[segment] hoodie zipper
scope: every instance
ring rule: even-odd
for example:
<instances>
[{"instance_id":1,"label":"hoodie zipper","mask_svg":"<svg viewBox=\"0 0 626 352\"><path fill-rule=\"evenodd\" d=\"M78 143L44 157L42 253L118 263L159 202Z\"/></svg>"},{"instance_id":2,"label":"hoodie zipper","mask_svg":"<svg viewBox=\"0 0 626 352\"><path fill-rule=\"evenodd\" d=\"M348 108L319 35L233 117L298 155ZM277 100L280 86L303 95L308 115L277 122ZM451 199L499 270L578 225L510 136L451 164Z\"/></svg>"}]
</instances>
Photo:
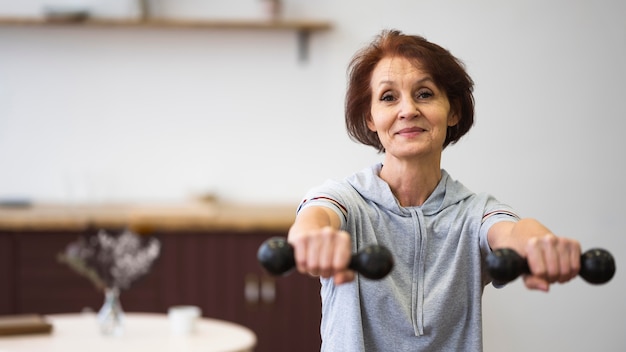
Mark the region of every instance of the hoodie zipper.
<instances>
[{"instance_id":1,"label":"hoodie zipper","mask_svg":"<svg viewBox=\"0 0 626 352\"><path fill-rule=\"evenodd\" d=\"M424 216L421 210L417 208L411 208L411 216L414 223L415 233L415 242L414 263L412 279L412 320L415 336L422 336L424 333L424 319L423 315L424 293L424 280L427 237L427 232L424 225Z\"/></svg>"}]
</instances>

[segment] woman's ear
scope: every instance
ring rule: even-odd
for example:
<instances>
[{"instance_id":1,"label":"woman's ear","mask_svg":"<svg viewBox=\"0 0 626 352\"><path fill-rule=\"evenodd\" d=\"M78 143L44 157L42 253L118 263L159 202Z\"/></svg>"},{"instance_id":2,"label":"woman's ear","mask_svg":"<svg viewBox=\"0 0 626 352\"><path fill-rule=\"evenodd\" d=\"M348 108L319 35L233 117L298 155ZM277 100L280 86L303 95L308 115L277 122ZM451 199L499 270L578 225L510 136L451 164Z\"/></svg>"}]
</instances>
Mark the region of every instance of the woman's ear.
<instances>
[{"instance_id":1,"label":"woman's ear","mask_svg":"<svg viewBox=\"0 0 626 352\"><path fill-rule=\"evenodd\" d=\"M449 116L448 118L447 125L450 127L456 126L459 122L460 119L459 118L457 113L452 112Z\"/></svg>"},{"instance_id":2,"label":"woman's ear","mask_svg":"<svg viewBox=\"0 0 626 352\"><path fill-rule=\"evenodd\" d=\"M369 113L366 117L366 119L367 127L373 132L377 132L376 126L375 125L373 121L372 115L370 114Z\"/></svg>"},{"instance_id":3,"label":"woman's ear","mask_svg":"<svg viewBox=\"0 0 626 352\"><path fill-rule=\"evenodd\" d=\"M460 120L459 115L460 108L460 104L456 103L452 106L451 107L450 112L449 114L447 123L448 127L452 127L457 125L458 124Z\"/></svg>"}]
</instances>

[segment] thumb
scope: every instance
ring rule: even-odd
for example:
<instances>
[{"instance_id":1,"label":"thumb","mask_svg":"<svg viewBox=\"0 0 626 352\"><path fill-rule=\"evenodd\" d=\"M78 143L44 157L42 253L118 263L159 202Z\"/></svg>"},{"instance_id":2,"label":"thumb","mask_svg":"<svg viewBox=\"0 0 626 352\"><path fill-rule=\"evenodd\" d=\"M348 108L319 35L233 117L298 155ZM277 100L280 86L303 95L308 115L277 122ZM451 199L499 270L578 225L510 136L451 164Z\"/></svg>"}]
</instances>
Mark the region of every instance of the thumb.
<instances>
[{"instance_id":1,"label":"thumb","mask_svg":"<svg viewBox=\"0 0 626 352\"><path fill-rule=\"evenodd\" d=\"M350 270L343 270L345 271L338 272L333 276L334 282L337 285L350 282L354 280L355 276L355 275L354 271Z\"/></svg>"},{"instance_id":2,"label":"thumb","mask_svg":"<svg viewBox=\"0 0 626 352\"><path fill-rule=\"evenodd\" d=\"M545 292L549 291L550 284L547 280L540 278L536 276L529 275L525 275L523 279L524 281L525 286L529 289L533 290L537 290Z\"/></svg>"}]
</instances>

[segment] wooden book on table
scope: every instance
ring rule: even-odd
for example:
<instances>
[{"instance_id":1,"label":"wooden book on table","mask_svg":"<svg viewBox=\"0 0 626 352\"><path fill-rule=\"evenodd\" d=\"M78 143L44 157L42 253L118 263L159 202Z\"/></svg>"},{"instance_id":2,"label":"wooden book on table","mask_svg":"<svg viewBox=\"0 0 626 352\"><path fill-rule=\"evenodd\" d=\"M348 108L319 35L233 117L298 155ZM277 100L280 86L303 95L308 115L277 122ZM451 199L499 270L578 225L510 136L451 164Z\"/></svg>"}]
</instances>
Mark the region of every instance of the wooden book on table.
<instances>
[{"instance_id":1,"label":"wooden book on table","mask_svg":"<svg viewBox=\"0 0 626 352\"><path fill-rule=\"evenodd\" d=\"M53 325L46 321L43 316L36 314L24 314L22 315L10 315L0 316L0 336L27 334L35 334L50 333Z\"/></svg>"}]
</instances>

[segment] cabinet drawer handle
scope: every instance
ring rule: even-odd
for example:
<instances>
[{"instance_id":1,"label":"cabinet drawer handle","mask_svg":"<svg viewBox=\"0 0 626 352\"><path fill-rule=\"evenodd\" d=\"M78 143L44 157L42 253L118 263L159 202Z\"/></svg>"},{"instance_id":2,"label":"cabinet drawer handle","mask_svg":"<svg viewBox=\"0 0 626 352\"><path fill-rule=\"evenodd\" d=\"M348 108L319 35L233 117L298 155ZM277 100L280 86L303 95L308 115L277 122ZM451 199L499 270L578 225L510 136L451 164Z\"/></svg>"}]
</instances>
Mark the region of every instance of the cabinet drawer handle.
<instances>
[{"instance_id":1,"label":"cabinet drawer handle","mask_svg":"<svg viewBox=\"0 0 626 352\"><path fill-rule=\"evenodd\" d=\"M246 303L250 305L254 305L258 304L260 295L259 288L259 281L256 275L252 274L248 274L245 278L244 291L244 295Z\"/></svg>"},{"instance_id":2,"label":"cabinet drawer handle","mask_svg":"<svg viewBox=\"0 0 626 352\"><path fill-rule=\"evenodd\" d=\"M276 294L275 279L268 277L263 277L261 281L261 299L263 303L268 304L273 304L276 299Z\"/></svg>"}]
</instances>

